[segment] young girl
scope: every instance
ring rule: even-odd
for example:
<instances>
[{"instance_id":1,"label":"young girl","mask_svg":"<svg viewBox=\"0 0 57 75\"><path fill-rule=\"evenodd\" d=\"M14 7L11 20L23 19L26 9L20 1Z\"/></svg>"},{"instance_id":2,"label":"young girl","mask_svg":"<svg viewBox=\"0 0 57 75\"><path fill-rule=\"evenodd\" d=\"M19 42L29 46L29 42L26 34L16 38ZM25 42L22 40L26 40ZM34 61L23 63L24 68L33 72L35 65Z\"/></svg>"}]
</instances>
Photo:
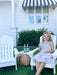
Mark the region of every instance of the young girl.
<instances>
[{"instance_id":1,"label":"young girl","mask_svg":"<svg viewBox=\"0 0 57 75\"><path fill-rule=\"evenodd\" d=\"M54 46L51 38L51 34L48 32L44 32L43 35L42 39L42 43L39 44L39 50L40 52L34 56L34 58L36 66L36 72L37 70L36 75L40 75L40 74L46 63L49 63L52 56L51 54L54 52Z\"/></svg>"}]
</instances>

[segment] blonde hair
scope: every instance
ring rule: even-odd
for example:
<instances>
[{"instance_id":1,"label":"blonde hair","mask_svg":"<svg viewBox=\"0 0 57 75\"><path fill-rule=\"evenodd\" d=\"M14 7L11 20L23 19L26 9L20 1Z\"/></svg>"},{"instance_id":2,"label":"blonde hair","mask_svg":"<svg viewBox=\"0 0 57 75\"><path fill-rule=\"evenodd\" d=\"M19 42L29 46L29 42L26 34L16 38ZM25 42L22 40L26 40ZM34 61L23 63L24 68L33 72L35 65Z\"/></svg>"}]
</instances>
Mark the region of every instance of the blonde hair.
<instances>
[{"instance_id":1,"label":"blonde hair","mask_svg":"<svg viewBox=\"0 0 57 75\"><path fill-rule=\"evenodd\" d=\"M49 40L47 40L52 42L51 33L47 31L43 33L43 35L46 34L50 35L49 36ZM44 38L43 37L42 42L44 42Z\"/></svg>"}]
</instances>

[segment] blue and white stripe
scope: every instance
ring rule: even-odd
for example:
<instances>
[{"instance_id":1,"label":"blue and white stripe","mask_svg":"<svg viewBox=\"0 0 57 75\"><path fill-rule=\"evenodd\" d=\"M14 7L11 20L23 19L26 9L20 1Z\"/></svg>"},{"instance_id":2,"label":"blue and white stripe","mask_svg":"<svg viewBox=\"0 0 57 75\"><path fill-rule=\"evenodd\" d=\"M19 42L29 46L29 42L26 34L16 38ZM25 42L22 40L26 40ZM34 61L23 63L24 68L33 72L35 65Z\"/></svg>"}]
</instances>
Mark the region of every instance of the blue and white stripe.
<instances>
[{"instance_id":1,"label":"blue and white stripe","mask_svg":"<svg viewBox=\"0 0 57 75\"><path fill-rule=\"evenodd\" d=\"M57 2L54 0L24 0L22 5L23 7L27 7L40 6L44 6L55 5Z\"/></svg>"}]
</instances>

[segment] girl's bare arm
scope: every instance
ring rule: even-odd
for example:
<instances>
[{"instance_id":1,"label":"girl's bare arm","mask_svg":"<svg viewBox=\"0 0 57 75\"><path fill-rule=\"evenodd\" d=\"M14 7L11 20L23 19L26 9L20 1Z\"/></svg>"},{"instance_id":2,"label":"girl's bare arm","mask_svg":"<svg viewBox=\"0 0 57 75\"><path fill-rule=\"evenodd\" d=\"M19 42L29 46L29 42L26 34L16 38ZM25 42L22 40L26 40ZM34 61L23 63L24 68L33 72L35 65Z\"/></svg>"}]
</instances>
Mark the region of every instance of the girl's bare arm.
<instances>
[{"instance_id":1,"label":"girl's bare arm","mask_svg":"<svg viewBox=\"0 0 57 75\"><path fill-rule=\"evenodd\" d=\"M53 53L54 51L54 46L52 42L50 42L51 50L52 51L45 51L45 53Z\"/></svg>"},{"instance_id":2,"label":"girl's bare arm","mask_svg":"<svg viewBox=\"0 0 57 75\"><path fill-rule=\"evenodd\" d=\"M39 51L41 51L41 47L42 46L38 45L39 47Z\"/></svg>"},{"instance_id":3,"label":"girl's bare arm","mask_svg":"<svg viewBox=\"0 0 57 75\"><path fill-rule=\"evenodd\" d=\"M50 53L53 53L54 51L54 44L52 42L50 43L51 49Z\"/></svg>"}]
</instances>

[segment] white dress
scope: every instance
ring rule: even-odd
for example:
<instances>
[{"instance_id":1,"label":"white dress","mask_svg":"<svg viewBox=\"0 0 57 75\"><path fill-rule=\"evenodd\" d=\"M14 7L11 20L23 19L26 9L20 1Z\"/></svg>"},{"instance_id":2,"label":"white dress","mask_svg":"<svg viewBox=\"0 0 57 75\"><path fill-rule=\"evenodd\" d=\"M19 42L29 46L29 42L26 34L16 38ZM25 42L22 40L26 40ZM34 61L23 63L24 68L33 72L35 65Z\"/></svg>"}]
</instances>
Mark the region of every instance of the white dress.
<instances>
[{"instance_id":1,"label":"white dress","mask_svg":"<svg viewBox=\"0 0 57 75\"><path fill-rule=\"evenodd\" d=\"M52 59L52 54L50 53L45 53L45 51L51 51L51 48L49 44L43 44L43 45L40 52L33 57L33 59L38 61L39 62L43 62L50 63L51 57Z\"/></svg>"}]
</instances>

